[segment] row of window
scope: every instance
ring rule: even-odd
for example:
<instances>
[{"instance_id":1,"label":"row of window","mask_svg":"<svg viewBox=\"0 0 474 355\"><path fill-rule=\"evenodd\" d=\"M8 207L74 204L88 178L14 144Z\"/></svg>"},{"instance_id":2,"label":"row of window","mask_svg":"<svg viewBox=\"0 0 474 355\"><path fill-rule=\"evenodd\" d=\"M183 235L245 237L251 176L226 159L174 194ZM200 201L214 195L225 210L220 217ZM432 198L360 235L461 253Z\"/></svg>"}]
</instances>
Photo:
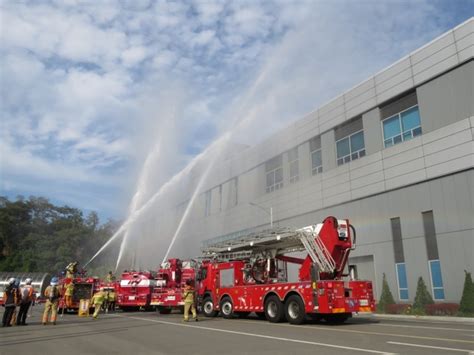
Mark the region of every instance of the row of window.
<instances>
[{"instance_id":1,"label":"row of window","mask_svg":"<svg viewBox=\"0 0 474 355\"><path fill-rule=\"evenodd\" d=\"M383 141L386 148L418 136L422 134L419 111L415 92L381 108ZM336 139L336 161L339 166L366 156L364 133L361 117L335 129ZM283 171L283 154L271 159L265 163L265 191L269 193L283 188L284 184ZM321 144L321 139L318 135L309 141L311 161L311 170L313 176L323 172ZM300 181L299 168L298 146L288 151L289 177L289 183L292 184ZM205 193L205 216L210 215L211 195L211 190ZM237 185L232 193L237 193ZM222 196L220 196L220 206L222 206ZM231 206L237 204L232 201ZM222 195L222 186L219 193ZM238 200L236 195L234 201Z\"/></svg>"},{"instance_id":2,"label":"row of window","mask_svg":"<svg viewBox=\"0 0 474 355\"><path fill-rule=\"evenodd\" d=\"M218 210L222 212L223 206L223 183L216 188L209 190L204 193L205 204L204 213L206 217L211 215L212 193L215 189L218 194ZM238 177L235 177L230 181L226 184L228 185L227 204L230 207L236 206L238 203Z\"/></svg>"},{"instance_id":3,"label":"row of window","mask_svg":"<svg viewBox=\"0 0 474 355\"><path fill-rule=\"evenodd\" d=\"M442 279L441 268L440 260L429 260L428 264L432 289L432 295L435 300L444 300L445 298L444 288ZM408 300L409 298L408 284L407 280L406 263L396 263L396 270L398 289L399 300Z\"/></svg>"},{"instance_id":4,"label":"row of window","mask_svg":"<svg viewBox=\"0 0 474 355\"><path fill-rule=\"evenodd\" d=\"M382 120L383 143L386 148L411 139L422 134L418 105L414 105L388 117ZM343 137L336 140L336 158L338 166L345 164L363 157L366 155L364 135L363 127L359 130L347 134ZM283 187L283 172L282 155L272 159L266 163L266 192L270 193ZM310 149L312 169L312 176L323 172L321 146L320 137L314 137L310 142ZM299 171L298 152L297 147L288 152L289 174L289 180L290 184L299 181ZM352 123L353 127L362 127L361 119L359 125ZM341 131L345 131L343 127Z\"/></svg>"}]
</instances>

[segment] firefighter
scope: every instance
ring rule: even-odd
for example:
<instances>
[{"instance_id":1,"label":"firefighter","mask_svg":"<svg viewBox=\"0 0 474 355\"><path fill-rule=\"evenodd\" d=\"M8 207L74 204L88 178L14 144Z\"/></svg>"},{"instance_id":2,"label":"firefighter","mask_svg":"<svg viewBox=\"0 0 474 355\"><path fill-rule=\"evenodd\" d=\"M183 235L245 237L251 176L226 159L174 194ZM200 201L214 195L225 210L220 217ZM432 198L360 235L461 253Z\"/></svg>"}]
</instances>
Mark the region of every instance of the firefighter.
<instances>
[{"instance_id":1,"label":"firefighter","mask_svg":"<svg viewBox=\"0 0 474 355\"><path fill-rule=\"evenodd\" d=\"M20 279L16 277L13 288L16 295L15 297L16 301L16 304L12 315L10 324L13 325L15 325L17 321L17 310L16 306L20 306L21 300L20 281Z\"/></svg>"},{"instance_id":2,"label":"firefighter","mask_svg":"<svg viewBox=\"0 0 474 355\"><path fill-rule=\"evenodd\" d=\"M104 303L106 295L105 289L101 287L100 291L94 294L91 300L91 304L93 304L95 309L94 308L93 318L96 319L97 319L99 313L103 303Z\"/></svg>"},{"instance_id":3,"label":"firefighter","mask_svg":"<svg viewBox=\"0 0 474 355\"><path fill-rule=\"evenodd\" d=\"M111 311L115 311L116 297L117 297L116 294L115 289L111 289L108 293L108 298L109 310Z\"/></svg>"},{"instance_id":4,"label":"firefighter","mask_svg":"<svg viewBox=\"0 0 474 355\"><path fill-rule=\"evenodd\" d=\"M191 280L187 280L186 285L183 292L183 299L185 303L184 308L184 322L188 322L189 316L189 312L191 309L193 320L198 321L196 309L195 304L195 291Z\"/></svg>"},{"instance_id":5,"label":"firefighter","mask_svg":"<svg viewBox=\"0 0 474 355\"><path fill-rule=\"evenodd\" d=\"M2 320L2 327L7 327L11 326L12 317L15 311L16 306L18 302L18 296L17 292L15 288L15 278L10 278L6 287L3 294L3 306L5 309Z\"/></svg>"},{"instance_id":6,"label":"firefighter","mask_svg":"<svg viewBox=\"0 0 474 355\"><path fill-rule=\"evenodd\" d=\"M66 285L65 296L65 304L66 308L72 308L72 304L74 291L74 281L71 281L70 283Z\"/></svg>"},{"instance_id":7,"label":"firefighter","mask_svg":"<svg viewBox=\"0 0 474 355\"><path fill-rule=\"evenodd\" d=\"M21 297L19 310L16 323L18 325L27 325L26 320L29 308L34 300L34 289L32 285L31 286L32 280L30 277L25 280L25 284L20 290Z\"/></svg>"},{"instance_id":8,"label":"firefighter","mask_svg":"<svg viewBox=\"0 0 474 355\"><path fill-rule=\"evenodd\" d=\"M66 278L74 278L74 277L77 272L77 266L78 262L72 262L68 264L66 268Z\"/></svg>"},{"instance_id":9,"label":"firefighter","mask_svg":"<svg viewBox=\"0 0 474 355\"><path fill-rule=\"evenodd\" d=\"M115 277L112 272L113 271L109 271L106 277L106 282L109 283L109 284L114 282L115 281Z\"/></svg>"},{"instance_id":10,"label":"firefighter","mask_svg":"<svg viewBox=\"0 0 474 355\"><path fill-rule=\"evenodd\" d=\"M44 294L47 299L45 305L42 321L43 325L46 325L48 322L49 315L51 312L51 316L50 320L54 326L56 324L57 314L59 301L60 297L60 291L58 285L58 277L53 277L49 286L45 290Z\"/></svg>"}]
</instances>

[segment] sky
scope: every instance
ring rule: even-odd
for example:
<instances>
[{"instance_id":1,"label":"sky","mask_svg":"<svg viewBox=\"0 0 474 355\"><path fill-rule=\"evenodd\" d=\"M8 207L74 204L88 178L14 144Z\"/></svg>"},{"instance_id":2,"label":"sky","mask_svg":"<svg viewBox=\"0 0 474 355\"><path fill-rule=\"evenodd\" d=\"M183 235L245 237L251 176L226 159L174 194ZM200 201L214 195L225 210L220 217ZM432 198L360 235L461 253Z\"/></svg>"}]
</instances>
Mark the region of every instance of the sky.
<instances>
[{"instance_id":1,"label":"sky","mask_svg":"<svg viewBox=\"0 0 474 355\"><path fill-rule=\"evenodd\" d=\"M65 204L87 211L97 211L102 218L124 219L133 205L137 186L148 180L148 195L176 174L238 120L247 119L250 126L238 143L255 144L272 133L284 127L414 50L471 17L473 12L472 1L391 0L261 1L217 1L212 0L164 1L139 0L121 1L70 0L30 1L0 0L0 195L14 198L18 195L45 197L56 203ZM152 162L158 151L160 159Z\"/></svg>"}]
</instances>

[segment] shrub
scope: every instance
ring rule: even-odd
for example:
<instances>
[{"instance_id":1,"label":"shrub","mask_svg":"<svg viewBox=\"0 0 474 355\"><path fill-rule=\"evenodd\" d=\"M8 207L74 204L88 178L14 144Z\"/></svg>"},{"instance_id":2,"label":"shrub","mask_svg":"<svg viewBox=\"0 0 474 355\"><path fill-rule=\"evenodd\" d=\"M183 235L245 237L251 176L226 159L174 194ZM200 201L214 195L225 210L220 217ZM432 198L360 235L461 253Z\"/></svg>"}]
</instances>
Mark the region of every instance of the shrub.
<instances>
[{"instance_id":1,"label":"shrub","mask_svg":"<svg viewBox=\"0 0 474 355\"><path fill-rule=\"evenodd\" d=\"M460 315L474 316L474 286L470 272L465 271L465 279L462 297L460 303L459 311Z\"/></svg>"},{"instance_id":2,"label":"shrub","mask_svg":"<svg viewBox=\"0 0 474 355\"><path fill-rule=\"evenodd\" d=\"M424 314L426 306L434 303L433 299L431 295L428 291L425 283L422 277L419 277L417 287L412 313L415 314L420 315Z\"/></svg>"},{"instance_id":3,"label":"shrub","mask_svg":"<svg viewBox=\"0 0 474 355\"><path fill-rule=\"evenodd\" d=\"M427 315L438 316L453 316L457 314L459 309L459 305L454 303L437 303L435 304L431 304L426 306L425 310Z\"/></svg>"},{"instance_id":4,"label":"shrub","mask_svg":"<svg viewBox=\"0 0 474 355\"><path fill-rule=\"evenodd\" d=\"M380 300L377 306L377 311L383 313L387 312L387 306L395 304L395 302L387 281L385 273L383 273L382 293L381 294Z\"/></svg>"},{"instance_id":5,"label":"shrub","mask_svg":"<svg viewBox=\"0 0 474 355\"><path fill-rule=\"evenodd\" d=\"M391 314L410 314L411 310L411 305L409 304L391 304L386 307L386 313Z\"/></svg>"}]
</instances>

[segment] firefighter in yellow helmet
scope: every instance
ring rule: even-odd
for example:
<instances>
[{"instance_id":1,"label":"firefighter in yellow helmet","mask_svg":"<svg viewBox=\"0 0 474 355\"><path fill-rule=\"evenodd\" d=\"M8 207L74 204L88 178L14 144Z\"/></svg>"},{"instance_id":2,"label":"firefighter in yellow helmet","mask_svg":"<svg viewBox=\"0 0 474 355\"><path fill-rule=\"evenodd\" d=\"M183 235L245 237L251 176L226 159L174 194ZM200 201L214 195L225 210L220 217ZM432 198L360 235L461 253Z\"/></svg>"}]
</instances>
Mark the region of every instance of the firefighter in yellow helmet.
<instances>
[{"instance_id":1,"label":"firefighter in yellow helmet","mask_svg":"<svg viewBox=\"0 0 474 355\"><path fill-rule=\"evenodd\" d=\"M103 303L105 302L106 298L106 293L104 290L104 288L101 288L100 291L94 294L91 300L91 304L93 304L95 309L94 308L93 318L96 320L101 309Z\"/></svg>"},{"instance_id":2,"label":"firefighter in yellow helmet","mask_svg":"<svg viewBox=\"0 0 474 355\"><path fill-rule=\"evenodd\" d=\"M60 297L60 291L58 285L58 277L53 277L49 286L45 290L44 294L47 300L46 299L45 307L42 320L43 325L46 325L48 323L49 313L51 313L50 321L55 325L56 323L58 306Z\"/></svg>"},{"instance_id":3,"label":"firefighter in yellow helmet","mask_svg":"<svg viewBox=\"0 0 474 355\"><path fill-rule=\"evenodd\" d=\"M189 312L191 309L193 320L198 321L196 309L195 304L195 290L193 286L192 285L192 281L187 279L186 284L186 285L183 291L183 296L182 296L185 304L184 307L184 321L188 323L189 317Z\"/></svg>"},{"instance_id":4,"label":"firefighter in yellow helmet","mask_svg":"<svg viewBox=\"0 0 474 355\"><path fill-rule=\"evenodd\" d=\"M70 283L66 285L65 294L65 302L66 308L72 308L73 297L74 291L74 281L71 281Z\"/></svg>"}]
</instances>

